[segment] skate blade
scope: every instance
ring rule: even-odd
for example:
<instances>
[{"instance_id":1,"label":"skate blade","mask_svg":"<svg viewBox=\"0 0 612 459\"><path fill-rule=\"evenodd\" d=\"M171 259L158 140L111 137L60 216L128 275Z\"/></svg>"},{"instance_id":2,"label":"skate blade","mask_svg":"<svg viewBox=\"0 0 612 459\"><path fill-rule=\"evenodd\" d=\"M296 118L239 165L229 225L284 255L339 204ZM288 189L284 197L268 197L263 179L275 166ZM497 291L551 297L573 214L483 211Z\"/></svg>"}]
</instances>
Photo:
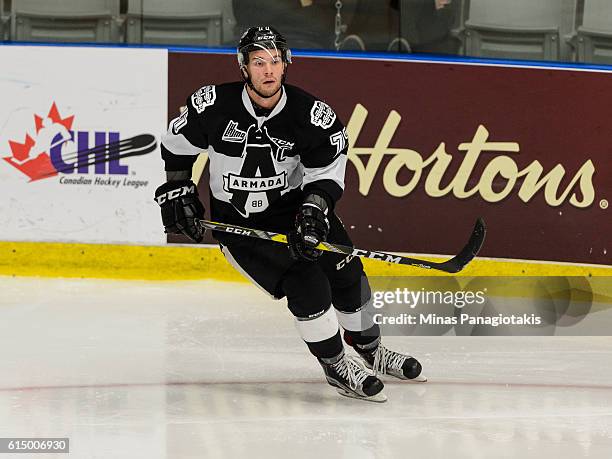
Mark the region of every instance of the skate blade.
<instances>
[{"instance_id":1,"label":"skate blade","mask_svg":"<svg viewBox=\"0 0 612 459\"><path fill-rule=\"evenodd\" d=\"M423 383L428 381L427 377L422 374L416 377L411 379L404 376L400 374L384 373L378 373L374 372L372 367L364 360L365 367L370 371L371 375L378 377L382 376L384 377L388 376L410 382L417 383Z\"/></svg>"},{"instance_id":2,"label":"skate blade","mask_svg":"<svg viewBox=\"0 0 612 459\"><path fill-rule=\"evenodd\" d=\"M406 377L402 375L388 374L387 372L386 376L389 376L394 377L401 380L414 383L423 383L428 381L427 377L426 377L422 374L416 377L411 379Z\"/></svg>"},{"instance_id":3,"label":"skate blade","mask_svg":"<svg viewBox=\"0 0 612 459\"><path fill-rule=\"evenodd\" d=\"M350 392L337 388L337 392L341 395L347 397L371 402L382 403L387 401L386 395L381 392L372 396L366 396L366 397Z\"/></svg>"}]
</instances>

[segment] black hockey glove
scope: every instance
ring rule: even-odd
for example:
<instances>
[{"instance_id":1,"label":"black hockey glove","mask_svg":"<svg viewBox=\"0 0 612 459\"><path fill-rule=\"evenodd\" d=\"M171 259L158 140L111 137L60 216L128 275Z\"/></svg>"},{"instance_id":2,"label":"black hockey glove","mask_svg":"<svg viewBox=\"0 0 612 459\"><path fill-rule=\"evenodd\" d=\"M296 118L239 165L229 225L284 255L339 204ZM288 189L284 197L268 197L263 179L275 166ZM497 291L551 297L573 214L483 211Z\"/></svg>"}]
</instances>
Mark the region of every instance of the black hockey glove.
<instances>
[{"instance_id":1,"label":"black hockey glove","mask_svg":"<svg viewBox=\"0 0 612 459\"><path fill-rule=\"evenodd\" d=\"M179 180L175 181L170 181L158 187L155 193L155 199L161 208L162 220L166 233L183 234L195 242L201 242L204 235L204 230L195 220L203 218L205 210L203 205L199 199L196 185L190 180Z\"/></svg>"},{"instance_id":2,"label":"black hockey glove","mask_svg":"<svg viewBox=\"0 0 612 459\"><path fill-rule=\"evenodd\" d=\"M316 261L322 253L322 251L314 248L322 241L326 241L330 228L329 222L327 217L328 207L326 200L318 194L310 194L306 198L299 211L296 217L296 228L288 234L288 246L291 257L295 259L304 259L310 261Z\"/></svg>"}]
</instances>

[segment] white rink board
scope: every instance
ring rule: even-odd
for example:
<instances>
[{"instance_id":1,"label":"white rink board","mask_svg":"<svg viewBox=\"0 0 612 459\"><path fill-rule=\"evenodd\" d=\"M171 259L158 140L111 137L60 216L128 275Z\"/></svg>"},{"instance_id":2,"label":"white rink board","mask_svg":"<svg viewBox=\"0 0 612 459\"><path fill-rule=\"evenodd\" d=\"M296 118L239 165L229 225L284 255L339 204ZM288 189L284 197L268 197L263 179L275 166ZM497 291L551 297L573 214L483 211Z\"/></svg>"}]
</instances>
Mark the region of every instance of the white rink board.
<instances>
[{"instance_id":1,"label":"white rink board","mask_svg":"<svg viewBox=\"0 0 612 459\"><path fill-rule=\"evenodd\" d=\"M161 224L158 205L153 202L154 189L164 180L163 166L158 148L149 154L86 166L87 156L82 154L79 171L78 152L103 144L143 134L154 135L159 145L160 135L166 130L167 104L167 50L84 47L0 46L0 62L4 63L0 78L0 188L3 197L0 201L0 240L108 243L165 244L166 239Z\"/></svg>"}]
</instances>

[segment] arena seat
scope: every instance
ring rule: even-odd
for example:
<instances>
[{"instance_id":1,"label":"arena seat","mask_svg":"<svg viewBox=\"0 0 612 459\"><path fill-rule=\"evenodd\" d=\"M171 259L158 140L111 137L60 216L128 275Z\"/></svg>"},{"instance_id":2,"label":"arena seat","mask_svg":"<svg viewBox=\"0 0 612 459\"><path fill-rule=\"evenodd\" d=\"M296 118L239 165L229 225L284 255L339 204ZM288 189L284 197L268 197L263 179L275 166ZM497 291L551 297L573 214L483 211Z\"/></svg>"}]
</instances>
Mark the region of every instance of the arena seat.
<instances>
[{"instance_id":1,"label":"arena seat","mask_svg":"<svg viewBox=\"0 0 612 459\"><path fill-rule=\"evenodd\" d=\"M457 14L455 17L455 22L451 30L451 34L461 43L460 47L459 54L464 54L465 50L465 23L468 18L469 11L470 5L470 0L455 0L453 1L459 3L457 10L456 8Z\"/></svg>"},{"instance_id":2,"label":"arena seat","mask_svg":"<svg viewBox=\"0 0 612 459\"><path fill-rule=\"evenodd\" d=\"M578 62L594 63L599 64L612 64L612 3L608 0L584 0L582 19L581 24L576 24L576 30L569 39L569 42L575 50L575 57Z\"/></svg>"},{"instance_id":3,"label":"arena seat","mask_svg":"<svg viewBox=\"0 0 612 459\"><path fill-rule=\"evenodd\" d=\"M466 56L517 59L558 60L559 55L560 27L562 12L562 3L557 0L515 0L510 2L506 0L470 0L469 17L465 23L465 44Z\"/></svg>"},{"instance_id":4,"label":"arena seat","mask_svg":"<svg viewBox=\"0 0 612 459\"><path fill-rule=\"evenodd\" d=\"M231 0L176 0L171 2L166 0L129 0L126 22L126 42L131 43L140 43L182 45L217 46L234 38L235 19L232 10Z\"/></svg>"},{"instance_id":5,"label":"arena seat","mask_svg":"<svg viewBox=\"0 0 612 459\"><path fill-rule=\"evenodd\" d=\"M7 39L6 33L8 29L7 25L8 23L9 18L5 13L5 9L4 0L0 0L0 41L3 41Z\"/></svg>"},{"instance_id":6,"label":"arena seat","mask_svg":"<svg viewBox=\"0 0 612 459\"><path fill-rule=\"evenodd\" d=\"M117 42L119 38L119 0L12 0L11 9L11 39L17 41L46 42Z\"/></svg>"}]
</instances>

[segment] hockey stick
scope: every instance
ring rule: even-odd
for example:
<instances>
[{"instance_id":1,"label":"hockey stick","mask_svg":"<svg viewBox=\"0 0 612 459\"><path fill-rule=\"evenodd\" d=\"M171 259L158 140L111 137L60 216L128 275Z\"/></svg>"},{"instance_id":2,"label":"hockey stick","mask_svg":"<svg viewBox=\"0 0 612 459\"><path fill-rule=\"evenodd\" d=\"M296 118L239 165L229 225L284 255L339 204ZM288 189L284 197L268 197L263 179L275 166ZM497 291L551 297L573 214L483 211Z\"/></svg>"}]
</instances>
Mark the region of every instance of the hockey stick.
<instances>
[{"instance_id":1,"label":"hockey stick","mask_svg":"<svg viewBox=\"0 0 612 459\"><path fill-rule=\"evenodd\" d=\"M483 219L479 217L476 222L474 229L467 244L457 255L450 259L440 263L396 255L384 252L366 250L322 241L316 248L320 250L340 253L392 263L413 266L426 269L432 269L452 273L456 273L460 271L476 256L483 244L486 232L486 227ZM279 233L248 228L205 220L199 220L200 224L206 229L278 242L287 244L287 236Z\"/></svg>"}]
</instances>

